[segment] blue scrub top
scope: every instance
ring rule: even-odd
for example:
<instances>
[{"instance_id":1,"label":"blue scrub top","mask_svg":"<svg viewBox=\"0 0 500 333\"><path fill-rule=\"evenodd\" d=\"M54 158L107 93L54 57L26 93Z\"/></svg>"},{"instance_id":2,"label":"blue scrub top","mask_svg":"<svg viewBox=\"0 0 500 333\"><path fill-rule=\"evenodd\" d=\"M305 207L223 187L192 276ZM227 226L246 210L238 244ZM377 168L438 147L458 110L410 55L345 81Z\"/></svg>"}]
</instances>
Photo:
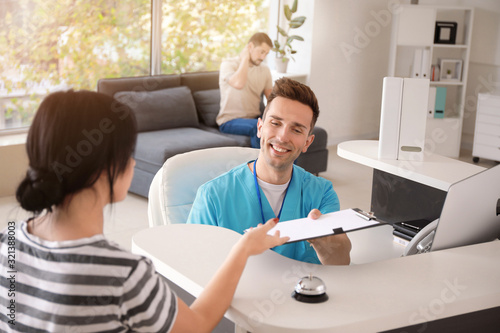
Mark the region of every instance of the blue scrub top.
<instances>
[{"instance_id":1,"label":"blue scrub top","mask_svg":"<svg viewBox=\"0 0 500 333\"><path fill-rule=\"evenodd\" d=\"M254 227L263 222L260 205L258 201L253 175L245 163L206 183L199 188L189 216L187 223L215 225L231 229L241 234L250 227ZM280 222L306 217L312 209L316 208L320 210L322 214L338 211L340 207L338 197L330 181L313 175L298 166L294 165L293 175L283 205ZM293 259L306 262L320 264L315 251L306 240L272 248L276 252ZM274 213L261 188L262 205L265 221L275 217Z\"/></svg>"}]
</instances>

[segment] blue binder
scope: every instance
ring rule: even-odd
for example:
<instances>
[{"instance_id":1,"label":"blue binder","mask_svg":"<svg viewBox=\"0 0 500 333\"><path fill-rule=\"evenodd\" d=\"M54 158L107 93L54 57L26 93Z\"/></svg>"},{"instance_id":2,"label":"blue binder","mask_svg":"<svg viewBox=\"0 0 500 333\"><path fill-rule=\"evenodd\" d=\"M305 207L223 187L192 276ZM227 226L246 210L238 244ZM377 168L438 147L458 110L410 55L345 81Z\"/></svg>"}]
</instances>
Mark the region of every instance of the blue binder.
<instances>
[{"instance_id":1,"label":"blue binder","mask_svg":"<svg viewBox=\"0 0 500 333\"><path fill-rule=\"evenodd\" d=\"M434 114L434 118L440 118L440 119L444 118L446 101L447 88L445 87L436 87L435 109Z\"/></svg>"}]
</instances>

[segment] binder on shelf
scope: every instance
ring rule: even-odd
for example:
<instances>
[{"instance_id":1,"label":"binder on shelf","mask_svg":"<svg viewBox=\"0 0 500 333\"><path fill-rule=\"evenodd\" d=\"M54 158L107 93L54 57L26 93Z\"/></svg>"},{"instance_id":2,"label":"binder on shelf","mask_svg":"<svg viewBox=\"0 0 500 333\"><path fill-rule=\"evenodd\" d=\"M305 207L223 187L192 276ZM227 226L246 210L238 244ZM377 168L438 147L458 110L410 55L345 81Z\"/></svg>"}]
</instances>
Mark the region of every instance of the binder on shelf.
<instances>
[{"instance_id":1,"label":"binder on shelf","mask_svg":"<svg viewBox=\"0 0 500 333\"><path fill-rule=\"evenodd\" d=\"M428 114L427 114L429 118L434 118L435 114L436 96L436 87L430 87L429 90L428 109Z\"/></svg>"},{"instance_id":2,"label":"binder on shelf","mask_svg":"<svg viewBox=\"0 0 500 333\"><path fill-rule=\"evenodd\" d=\"M424 149L425 138L426 116L428 110L429 84L429 79L407 78L385 77L383 83L383 89L381 111L381 121L379 137L379 144L378 157L384 159L411 160L417 160L422 157Z\"/></svg>"},{"instance_id":3,"label":"binder on shelf","mask_svg":"<svg viewBox=\"0 0 500 333\"><path fill-rule=\"evenodd\" d=\"M401 107L401 100L403 85L403 78L385 77L383 80L383 88L381 108L381 116L379 140L378 158L387 159L397 160L398 156L398 149L400 129Z\"/></svg>"},{"instance_id":4,"label":"binder on shelf","mask_svg":"<svg viewBox=\"0 0 500 333\"><path fill-rule=\"evenodd\" d=\"M421 70L421 78L430 78L430 49L424 49L422 53Z\"/></svg>"},{"instance_id":5,"label":"binder on shelf","mask_svg":"<svg viewBox=\"0 0 500 333\"><path fill-rule=\"evenodd\" d=\"M426 126L426 113L428 105L429 87L429 79L417 79L405 78L402 97L401 112L401 118L399 142L398 160L423 160Z\"/></svg>"},{"instance_id":6,"label":"binder on shelf","mask_svg":"<svg viewBox=\"0 0 500 333\"><path fill-rule=\"evenodd\" d=\"M434 118L443 119L445 114L446 98L447 91L446 87L436 87L435 105Z\"/></svg>"},{"instance_id":7,"label":"binder on shelf","mask_svg":"<svg viewBox=\"0 0 500 333\"><path fill-rule=\"evenodd\" d=\"M422 57L423 51L421 48L417 48L414 50L414 54L412 72L411 77L414 78L421 78L422 61Z\"/></svg>"},{"instance_id":8,"label":"binder on shelf","mask_svg":"<svg viewBox=\"0 0 500 333\"><path fill-rule=\"evenodd\" d=\"M416 48L414 51L414 55L412 67L411 78L419 78L430 79L431 75L431 68L430 49L424 48Z\"/></svg>"},{"instance_id":9,"label":"binder on shelf","mask_svg":"<svg viewBox=\"0 0 500 333\"><path fill-rule=\"evenodd\" d=\"M431 81L439 81L440 75L440 69L439 65L432 65L431 69L430 78Z\"/></svg>"}]
</instances>

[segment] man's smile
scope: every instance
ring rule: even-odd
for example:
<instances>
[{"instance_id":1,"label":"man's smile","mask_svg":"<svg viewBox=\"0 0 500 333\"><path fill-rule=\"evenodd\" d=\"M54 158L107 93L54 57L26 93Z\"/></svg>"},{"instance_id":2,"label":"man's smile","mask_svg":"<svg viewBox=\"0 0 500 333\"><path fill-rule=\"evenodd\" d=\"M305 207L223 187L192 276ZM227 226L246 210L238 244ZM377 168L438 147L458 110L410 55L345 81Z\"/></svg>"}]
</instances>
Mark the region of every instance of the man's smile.
<instances>
[{"instance_id":1,"label":"man's smile","mask_svg":"<svg viewBox=\"0 0 500 333\"><path fill-rule=\"evenodd\" d=\"M292 150L287 148L274 143L269 143L271 147L274 150L279 153L286 153Z\"/></svg>"}]
</instances>

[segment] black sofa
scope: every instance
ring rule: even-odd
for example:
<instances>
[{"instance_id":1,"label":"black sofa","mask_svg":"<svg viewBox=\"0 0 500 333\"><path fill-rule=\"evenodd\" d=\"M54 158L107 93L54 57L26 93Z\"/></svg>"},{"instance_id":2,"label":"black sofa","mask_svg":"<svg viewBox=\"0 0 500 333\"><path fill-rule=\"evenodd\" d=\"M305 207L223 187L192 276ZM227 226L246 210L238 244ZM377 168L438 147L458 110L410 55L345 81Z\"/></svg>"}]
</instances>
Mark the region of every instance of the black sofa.
<instances>
[{"instance_id":1,"label":"black sofa","mask_svg":"<svg viewBox=\"0 0 500 333\"><path fill-rule=\"evenodd\" d=\"M229 146L237 146L250 147L250 137L220 133L215 120L220 108L219 72L200 72L175 75L165 75L119 78L107 78L98 80L97 91L112 96L131 107L137 118L138 126L138 136L135 154L136 164L130 191L147 198L150 185L154 176L167 159L177 154L200 149ZM327 132L317 126L314 130L315 139L308 151L299 157L296 164L314 174L325 171L327 167L328 152L327 147Z\"/></svg>"}]
</instances>

